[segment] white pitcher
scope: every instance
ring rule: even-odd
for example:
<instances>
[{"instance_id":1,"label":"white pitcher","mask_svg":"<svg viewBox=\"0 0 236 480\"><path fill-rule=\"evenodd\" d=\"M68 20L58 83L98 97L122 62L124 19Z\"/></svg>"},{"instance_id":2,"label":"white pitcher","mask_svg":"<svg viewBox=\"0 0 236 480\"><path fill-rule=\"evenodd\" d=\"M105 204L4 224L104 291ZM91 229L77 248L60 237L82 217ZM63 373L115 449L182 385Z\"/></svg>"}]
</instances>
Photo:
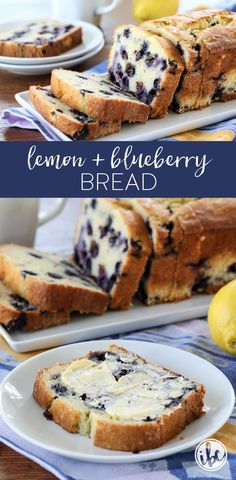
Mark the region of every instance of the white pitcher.
<instances>
[{"instance_id":1,"label":"white pitcher","mask_svg":"<svg viewBox=\"0 0 236 480\"><path fill-rule=\"evenodd\" d=\"M101 16L112 11L120 4L122 0L111 0L110 3L104 5L102 0L52 0L53 11L53 15L56 19L63 20L80 20L99 25Z\"/></svg>"},{"instance_id":2,"label":"white pitcher","mask_svg":"<svg viewBox=\"0 0 236 480\"><path fill-rule=\"evenodd\" d=\"M31 247L34 243L37 227L49 221L58 215L62 210L67 200L63 198L58 198L52 201L52 203L47 211L39 212L40 199L36 198L2 198L0 201L0 244L5 243L14 243Z\"/></svg>"}]
</instances>

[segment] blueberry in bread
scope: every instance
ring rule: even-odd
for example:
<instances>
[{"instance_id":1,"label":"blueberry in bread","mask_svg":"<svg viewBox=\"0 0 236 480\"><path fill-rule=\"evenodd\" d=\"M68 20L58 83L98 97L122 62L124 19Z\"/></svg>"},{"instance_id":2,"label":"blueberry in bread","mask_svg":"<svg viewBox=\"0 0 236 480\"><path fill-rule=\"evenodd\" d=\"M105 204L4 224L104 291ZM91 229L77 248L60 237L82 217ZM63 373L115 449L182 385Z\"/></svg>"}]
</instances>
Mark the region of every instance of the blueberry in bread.
<instances>
[{"instance_id":1,"label":"blueberry in bread","mask_svg":"<svg viewBox=\"0 0 236 480\"><path fill-rule=\"evenodd\" d=\"M112 344L106 351L90 352L87 356L65 364L59 364L39 371L34 386L34 398L45 411L45 417L52 420L71 433L78 433L91 437L95 446L108 449L134 452L157 448L162 445L182 431L190 423L203 414L204 400L204 386L162 367L147 362L137 355Z\"/></svg>"},{"instance_id":2,"label":"blueberry in bread","mask_svg":"<svg viewBox=\"0 0 236 480\"><path fill-rule=\"evenodd\" d=\"M216 293L219 289L230 281L236 278L236 198L222 198L220 199L201 199L191 203L191 207L201 223L201 231L200 254L197 265L192 265L196 272L195 280L192 289L193 293Z\"/></svg>"},{"instance_id":3,"label":"blueberry in bread","mask_svg":"<svg viewBox=\"0 0 236 480\"><path fill-rule=\"evenodd\" d=\"M26 24L23 24L9 31L0 33L0 55L14 57L45 57L56 56L78 45L82 42L82 31L81 27L66 23L50 19L43 19Z\"/></svg>"},{"instance_id":4,"label":"blueberry in bread","mask_svg":"<svg viewBox=\"0 0 236 480\"><path fill-rule=\"evenodd\" d=\"M149 305L171 301L178 301L190 297L196 293L214 293L225 284L236 277L236 245L235 241L236 229L236 199L152 199L130 199L125 201L145 220L152 242L152 253L148 261L146 269L139 286L139 295L142 300Z\"/></svg>"},{"instance_id":5,"label":"blueberry in bread","mask_svg":"<svg viewBox=\"0 0 236 480\"><path fill-rule=\"evenodd\" d=\"M78 266L73 262L62 256L43 252L30 248L14 245L0 245L0 277L4 282L12 291L37 307L41 310L45 310L51 312L56 312L61 310L72 311L78 311L81 313L95 313L100 314L105 311L108 303L108 296L91 279L87 278Z\"/></svg>"},{"instance_id":6,"label":"blueberry in bread","mask_svg":"<svg viewBox=\"0 0 236 480\"><path fill-rule=\"evenodd\" d=\"M194 281L195 275L191 267L185 267L184 261L179 259L179 255L184 255L189 265L197 262L199 255L197 240L201 230L195 228L195 224L192 220L192 211L189 210L188 205L190 199L181 198L165 199L126 199L127 203L142 217L148 229L152 243L152 253L149 257L145 271L140 283L138 292L139 298L148 305L152 305L170 301L180 300L191 295L191 288L189 292L189 287ZM187 223L184 218L187 214ZM182 234L187 229L185 236ZM181 271L178 270L181 265Z\"/></svg>"},{"instance_id":7,"label":"blueberry in bread","mask_svg":"<svg viewBox=\"0 0 236 480\"><path fill-rule=\"evenodd\" d=\"M236 47L236 22L234 22L234 26L230 24L226 27L224 34L224 54L221 60L220 65L220 69L217 80L217 84L216 88L214 92L213 101L227 101L236 98L236 55L232 53ZM219 32L219 33L222 39L222 32ZM235 19L236 21L236 14Z\"/></svg>"},{"instance_id":8,"label":"blueberry in bread","mask_svg":"<svg viewBox=\"0 0 236 480\"><path fill-rule=\"evenodd\" d=\"M150 107L137 100L134 96L124 92L108 80L95 75L82 73L60 69L52 70L51 83L51 92L64 103L77 110L101 121L110 122L119 122L123 121L134 122L144 122L148 119L150 111Z\"/></svg>"},{"instance_id":9,"label":"blueberry in bread","mask_svg":"<svg viewBox=\"0 0 236 480\"><path fill-rule=\"evenodd\" d=\"M177 49L170 41L159 36L152 32L148 31L141 27L129 25L123 25L117 28L114 35L114 43L111 51L109 65L109 76L111 81L115 84L121 87L123 91L132 92L138 99L151 107L151 118L157 118L166 115L168 108L172 101L176 90L179 84L180 78L184 68L180 55Z\"/></svg>"},{"instance_id":10,"label":"blueberry in bread","mask_svg":"<svg viewBox=\"0 0 236 480\"><path fill-rule=\"evenodd\" d=\"M129 307L136 291L145 268L148 257L151 251L148 232L144 223L140 216L134 212L120 201L113 199L88 199L84 202L83 209L76 231L75 238L75 257L80 266L87 275L93 278L103 290L109 294L110 298L110 309L124 309Z\"/></svg>"},{"instance_id":11,"label":"blueberry in bread","mask_svg":"<svg viewBox=\"0 0 236 480\"><path fill-rule=\"evenodd\" d=\"M182 57L185 67L181 80L175 94L172 108L178 113L201 108L210 105L215 94L219 89L219 81L223 79L221 71L222 67L226 53L232 57L232 62L234 62L234 56L232 53L235 47L235 34L236 26L234 13L223 10L213 9L193 12L146 22L143 26L173 43L179 51Z\"/></svg>"},{"instance_id":12,"label":"blueberry in bread","mask_svg":"<svg viewBox=\"0 0 236 480\"><path fill-rule=\"evenodd\" d=\"M7 331L11 332L17 330L30 331L37 330L68 323L70 319L69 312L62 311L54 313L51 312L41 311L21 297L12 292L12 291L1 282L0 283L0 324L4 326Z\"/></svg>"},{"instance_id":13,"label":"blueberry in bread","mask_svg":"<svg viewBox=\"0 0 236 480\"><path fill-rule=\"evenodd\" d=\"M37 111L51 124L70 137L74 140L89 140L105 136L119 131L121 127L121 123L117 122L110 123L97 120L95 118L89 117L83 113L73 109L56 98L51 92L49 87L31 86L30 89L30 98Z\"/></svg>"}]
</instances>

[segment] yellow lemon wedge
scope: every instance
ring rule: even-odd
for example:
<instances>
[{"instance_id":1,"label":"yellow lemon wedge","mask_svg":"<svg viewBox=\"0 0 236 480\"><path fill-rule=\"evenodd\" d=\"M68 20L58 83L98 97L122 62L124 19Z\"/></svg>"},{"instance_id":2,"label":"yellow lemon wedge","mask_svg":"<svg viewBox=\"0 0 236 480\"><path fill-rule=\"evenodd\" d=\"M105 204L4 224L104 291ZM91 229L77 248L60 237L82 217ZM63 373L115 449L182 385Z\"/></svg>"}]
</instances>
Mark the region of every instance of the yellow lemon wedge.
<instances>
[{"instance_id":1,"label":"yellow lemon wedge","mask_svg":"<svg viewBox=\"0 0 236 480\"><path fill-rule=\"evenodd\" d=\"M208 324L212 338L217 345L223 350L233 355L236 355L236 279L235 279L219 290L211 302L208 314Z\"/></svg>"},{"instance_id":2,"label":"yellow lemon wedge","mask_svg":"<svg viewBox=\"0 0 236 480\"><path fill-rule=\"evenodd\" d=\"M166 16L174 15L177 11L179 2L178 0L169 0L165 1L161 0L134 0L133 14L137 22L143 22L148 20L160 18Z\"/></svg>"}]
</instances>

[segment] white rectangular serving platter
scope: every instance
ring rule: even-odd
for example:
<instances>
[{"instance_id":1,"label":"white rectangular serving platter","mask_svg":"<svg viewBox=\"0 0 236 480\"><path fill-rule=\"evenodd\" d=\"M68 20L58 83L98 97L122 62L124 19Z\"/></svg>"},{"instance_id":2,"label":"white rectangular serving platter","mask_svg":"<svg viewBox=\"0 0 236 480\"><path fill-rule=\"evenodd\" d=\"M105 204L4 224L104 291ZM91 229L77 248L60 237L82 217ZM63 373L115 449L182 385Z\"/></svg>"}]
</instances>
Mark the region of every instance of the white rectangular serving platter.
<instances>
[{"instance_id":1,"label":"white rectangular serving platter","mask_svg":"<svg viewBox=\"0 0 236 480\"><path fill-rule=\"evenodd\" d=\"M134 305L128 310L124 311L110 311L101 316L95 315L87 315L73 314L71 321L69 324L54 327L34 332L15 332L9 333L0 325L0 334L6 341L13 350L20 353L60 346L76 342L90 340L118 334L123 334L131 331L145 329L206 316L210 302L213 297L209 295L200 295L181 302L164 304L148 307L136 301Z\"/></svg>"},{"instance_id":2,"label":"white rectangular serving platter","mask_svg":"<svg viewBox=\"0 0 236 480\"><path fill-rule=\"evenodd\" d=\"M206 126L235 117L236 113L236 100L232 100L225 103L215 103L208 107L200 111L196 111L179 114L170 111L167 116L162 119L149 120L146 124L132 124L124 123L120 132L105 137L97 140L106 141L111 141L115 142L124 141L149 141L163 138L183 132ZM28 111L44 125L48 129L54 132L60 140L67 141L72 141L70 138L51 125L38 113L32 104L29 97L29 91L25 91L15 95L15 97L18 103Z\"/></svg>"}]
</instances>

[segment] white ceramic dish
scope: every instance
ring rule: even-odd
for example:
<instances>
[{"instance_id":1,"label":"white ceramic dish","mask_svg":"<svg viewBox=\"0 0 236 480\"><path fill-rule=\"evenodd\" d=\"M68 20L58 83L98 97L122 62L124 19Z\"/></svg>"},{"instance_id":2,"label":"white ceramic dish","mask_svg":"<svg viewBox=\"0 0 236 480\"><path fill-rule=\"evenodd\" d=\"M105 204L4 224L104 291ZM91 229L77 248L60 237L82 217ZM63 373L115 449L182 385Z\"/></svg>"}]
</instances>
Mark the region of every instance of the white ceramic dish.
<instances>
[{"instance_id":1,"label":"white ceramic dish","mask_svg":"<svg viewBox=\"0 0 236 480\"><path fill-rule=\"evenodd\" d=\"M183 132L198 128L222 121L231 118L235 117L236 107L236 100L232 100L225 103L214 103L211 106L200 111L187 112L180 115L170 111L168 115L162 119L150 120L145 124L130 124L126 123L122 125L122 131L97 140L104 141L112 141L116 142L121 141L147 141L160 139ZM20 93L16 94L16 99L19 104L25 108L58 136L62 141L72 141L69 137L50 125L36 110L30 101L28 90Z\"/></svg>"},{"instance_id":2,"label":"white ceramic dish","mask_svg":"<svg viewBox=\"0 0 236 480\"><path fill-rule=\"evenodd\" d=\"M58 60L54 63L49 63L41 65L24 65L10 64L6 63L6 64L0 62L0 69L8 71L10 73L21 75L43 75L50 74L53 69L58 68L67 68L79 65L79 64L84 62L95 55L103 48L105 42L103 38L101 42L95 49L88 52L84 55L67 60L62 62Z\"/></svg>"},{"instance_id":3,"label":"white ceramic dish","mask_svg":"<svg viewBox=\"0 0 236 480\"><path fill-rule=\"evenodd\" d=\"M66 52L63 54L57 56L41 58L26 58L14 57L0 56L0 63L14 65L28 66L48 64L56 63L73 59L78 57L83 56L89 52L97 47L102 42L104 37L102 32L99 28L92 24L86 22L80 21L76 21L72 20L66 23L71 23L76 26L81 26L83 31L83 43ZM20 25L14 21L9 23L0 23L0 33L11 29Z\"/></svg>"},{"instance_id":4,"label":"white ceramic dish","mask_svg":"<svg viewBox=\"0 0 236 480\"><path fill-rule=\"evenodd\" d=\"M93 315L86 315L74 314L70 323L66 325L57 326L43 330L32 332L15 332L9 333L0 325L0 333L13 350L20 352L24 352L59 346L75 342L89 340L136 330L169 324L180 321L206 316L210 302L213 297L206 295L201 295L178 303L170 303L149 307L143 305L136 301L134 306L126 311L110 311L101 316Z\"/></svg>"},{"instance_id":5,"label":"white ceramic dish","mask_svg":"<svg viewBox=\"0 0 236 480\"><path fill-rule=\"evenodd\" d=\"M43 416L43 411L32 398L32 390L37 371L41 368L47 367L59 362L65 362L84 355L90 350L105 348L109 345L109 341L95 341L91 342L71 345L48 351L22 363L7 376L1 386L0 395L0 410L5 421L13 431L25 439L38 446L61 455L85 461L104 463L130 463L154 459L163 458L186 449L192 447L204 439L210 437L227 421L233 409L235 399L233 389L229 381L216 367L205 360L188 352L164 345L144 342L124 341L116 341L118 345L126 348L142 356L150 361L176 371L189 378L205 385L206 389L205 407L206 413L199 419L190 424L181 434L158 449L141 452L137 455L118 451L111 451L94 447L91 439L76 434L72 435L64 430L53 422L47 421Z\"/></svg>"}]
</instances>

